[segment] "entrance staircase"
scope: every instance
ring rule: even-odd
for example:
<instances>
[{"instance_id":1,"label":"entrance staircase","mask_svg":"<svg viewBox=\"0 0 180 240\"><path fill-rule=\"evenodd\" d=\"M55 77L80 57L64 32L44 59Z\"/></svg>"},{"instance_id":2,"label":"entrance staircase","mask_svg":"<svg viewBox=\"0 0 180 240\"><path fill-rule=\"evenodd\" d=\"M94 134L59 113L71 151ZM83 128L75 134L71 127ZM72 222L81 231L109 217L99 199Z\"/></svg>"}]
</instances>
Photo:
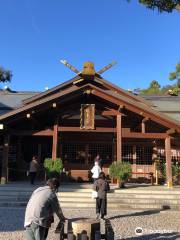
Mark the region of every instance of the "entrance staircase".
<instances>
[{"instance_id":1,"label":"entrance staircase","mask_svg":"<svg viewBox=\"0 0 180 240\"><path fill-rule=\"evenodd\" d=\"M180 210L180 187L169 189L164 186L139 186L131 185L124 189L117 189L112 184L111 189L112 189L110 193L108 193L108 209L123 209L121 210L129 209L133 210L134 209L163 209ZM92 185L88 184L70 184L66 185L62 185L58 194L58 198L60 202L62 208L81 208L88 209L95 208L95 201L91 197L91 193ZM25 207L31 194L33 190L41 185L37 185L32 187L27 184L23 183L19 184L14 184L0 185L0 207Z\"/></svg>"}]
</instances>

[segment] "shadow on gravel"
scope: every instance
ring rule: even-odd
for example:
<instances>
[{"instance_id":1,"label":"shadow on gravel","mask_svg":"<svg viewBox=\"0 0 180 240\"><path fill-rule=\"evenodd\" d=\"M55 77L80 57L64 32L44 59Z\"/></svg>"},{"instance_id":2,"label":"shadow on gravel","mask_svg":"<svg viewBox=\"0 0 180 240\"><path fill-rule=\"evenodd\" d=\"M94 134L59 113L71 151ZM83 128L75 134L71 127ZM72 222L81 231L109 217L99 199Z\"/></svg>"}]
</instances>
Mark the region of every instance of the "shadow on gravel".
<instances>
[{"instance_id":1,"label":"shadow on gravel","mask_svg":"<svg viewBox=\"0 0 180 240\"><path fill-rule=\"evenodd\" d=\"M15 208L17 209L11 208L0 208L0 234L1 236L1 232L9 232L20 231L24 231L24 219L25 209L23 208Z\"/></svg>"},{"instance_id":2,"label":"shadow on gravel","mask_svg":"<svg viewBox=\"0 0 180 240\"><path fill-rule=\"evenodd\" d=\"M163 211L166 211L164 210L160 209L162 210L148 210L140 212L131 213L129 214L119 215L107 218L110 220L113 220L114 219L126 217L137 216L142 216L155 214L159 213Z\"/></svg>"},{"instance_id":3,"label":"shadow on gravel","mask_svg":"<svg viewBox=\"0 0 180 240\"><path fill-rule=\"evenodd\" d=\"M146 235L138 236L136 237L124 238L124 240L168 240L166 239L171 240L175 240L180 239L180 233L176 232L172 232L174 233L158 233ZM117 240L119 240L118 238Z\"/></svg>"}]
</instances>

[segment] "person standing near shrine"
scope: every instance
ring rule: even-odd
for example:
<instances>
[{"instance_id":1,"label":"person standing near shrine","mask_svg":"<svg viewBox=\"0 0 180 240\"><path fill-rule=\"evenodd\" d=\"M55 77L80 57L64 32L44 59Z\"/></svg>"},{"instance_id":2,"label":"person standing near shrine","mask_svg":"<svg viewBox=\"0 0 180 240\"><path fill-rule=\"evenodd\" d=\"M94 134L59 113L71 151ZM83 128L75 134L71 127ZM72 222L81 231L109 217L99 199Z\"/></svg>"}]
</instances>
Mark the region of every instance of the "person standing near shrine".
<instances>
[{"instance_id":1,"label":"person standing near shrine","mask_svg":"<svg viewBox=\"0 0 180 240\"><path fill-rule=\"evenodd\" d=\"M104 216L107 215L107 193L110 189L109 184L106 179L104 171L99 174L99 178L94 182L93 186L93 190L96 191L97 191L97 195L98 195L96 199L96 218L99 219L100 215L103 220L104 218Z\"/></svg>"},{"instance_id":2,"label":"person standing near shrine","mask_svg":"<svg viewBox=\"0 0 180 240\"><path fill-rule=\"evenodd\" d=\"M99 167L102 169L103 165L103 161L101 157L100 158L100 154L97 154L97 155L94 160L94 162L98 162Z\"/></svg>"},{"instance_id":3,"label":"person standing near shrine","mask_svg":"<svg viewBox=\"0 0 180 240\"><path fill-rule=\"evenodd\" d=\"M54 220L53 214L55 213L58 217L61 222L64 222L66 218L64 216L61 209L56 193L58 190L60 184L58 179L54 178L47 180L47 185L42 187L37 188L32 194L26 208L25 215L24 226L26 230L25 231L26 239L29 240L46 240L48 233L49 227L50 229L51 224Z\"/></svg>"},{"instance_id":4,"label":"person standing near shrine","mask_svg":"<svg viewBox=\"0 0 180 240\"><path fill-rule=\"evenodd\" d=\"M33 156L31 163L30 161L30 166L29 171L30 181L31 185L33 185L36 177L39 166L39 165L38 161L37 156Z\"/></svg>"},{"instance_id":5,"label":"person standing near shrine","mask_svg":"<svg viewBox=\"0 0 180 240\"><path fill-rule=\"evenodd\" d=\"M98 162L96 161L95 160L93 168L91 170L92 175L93 173L92 177L94 180L95 182L99 177L99 175L101 171L101 169Z\"/></svg>"}]
</instances>

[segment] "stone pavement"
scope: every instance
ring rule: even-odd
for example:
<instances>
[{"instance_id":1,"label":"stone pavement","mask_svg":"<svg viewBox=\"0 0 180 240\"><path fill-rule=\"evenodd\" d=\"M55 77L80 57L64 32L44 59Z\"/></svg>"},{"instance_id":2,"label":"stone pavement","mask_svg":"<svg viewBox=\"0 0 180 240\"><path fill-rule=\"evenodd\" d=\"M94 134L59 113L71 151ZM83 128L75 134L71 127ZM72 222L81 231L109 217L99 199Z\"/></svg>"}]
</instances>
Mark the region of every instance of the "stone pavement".
<instances>
[{"instance_id":1,"label":"stone pavement","mask_svg":"<svg viewBox=\"0 0 180 240\"><path fill-rule=\"evenodd\" d=\"M156 210L146 211L125 211L110 211L107 216L113 229L116 240L124 239L131 240L138 239L136 240L163 239L172 239L170 240L180 239L180 212L172 211L160 211ZM24 208L0 208L0 240L25 240L23 224L24 218ZM95 210L90 211L83 209L79 210L69 209L63 209L64 214L67 218L92 217L92 219L95 215ZM59 236L53 232L54 231L58 221L56 218L55 222L49 232L48 240L58 240Z\"/></svg>"}]
</instances>

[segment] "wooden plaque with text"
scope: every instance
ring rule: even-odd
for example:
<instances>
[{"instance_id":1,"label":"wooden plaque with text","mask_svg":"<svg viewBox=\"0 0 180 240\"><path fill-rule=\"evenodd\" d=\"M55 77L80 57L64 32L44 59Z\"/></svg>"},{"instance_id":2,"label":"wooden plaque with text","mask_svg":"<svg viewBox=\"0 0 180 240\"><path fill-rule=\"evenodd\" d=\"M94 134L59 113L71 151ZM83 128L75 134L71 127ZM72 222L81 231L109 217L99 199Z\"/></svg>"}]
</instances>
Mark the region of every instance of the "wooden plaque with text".
<instances>
[{"instance_id":1,"label":"wooden plaque with text","mask_svg":"<svg viewBox=\"0 0 180 240\"><path fill-rule=\"evenodd\" d=\"M94 123L95 121L94 122L95 112L95 104L81 104L80 119L80 129L91 130L95 129Z\"/></svg>"}]
</instances>

